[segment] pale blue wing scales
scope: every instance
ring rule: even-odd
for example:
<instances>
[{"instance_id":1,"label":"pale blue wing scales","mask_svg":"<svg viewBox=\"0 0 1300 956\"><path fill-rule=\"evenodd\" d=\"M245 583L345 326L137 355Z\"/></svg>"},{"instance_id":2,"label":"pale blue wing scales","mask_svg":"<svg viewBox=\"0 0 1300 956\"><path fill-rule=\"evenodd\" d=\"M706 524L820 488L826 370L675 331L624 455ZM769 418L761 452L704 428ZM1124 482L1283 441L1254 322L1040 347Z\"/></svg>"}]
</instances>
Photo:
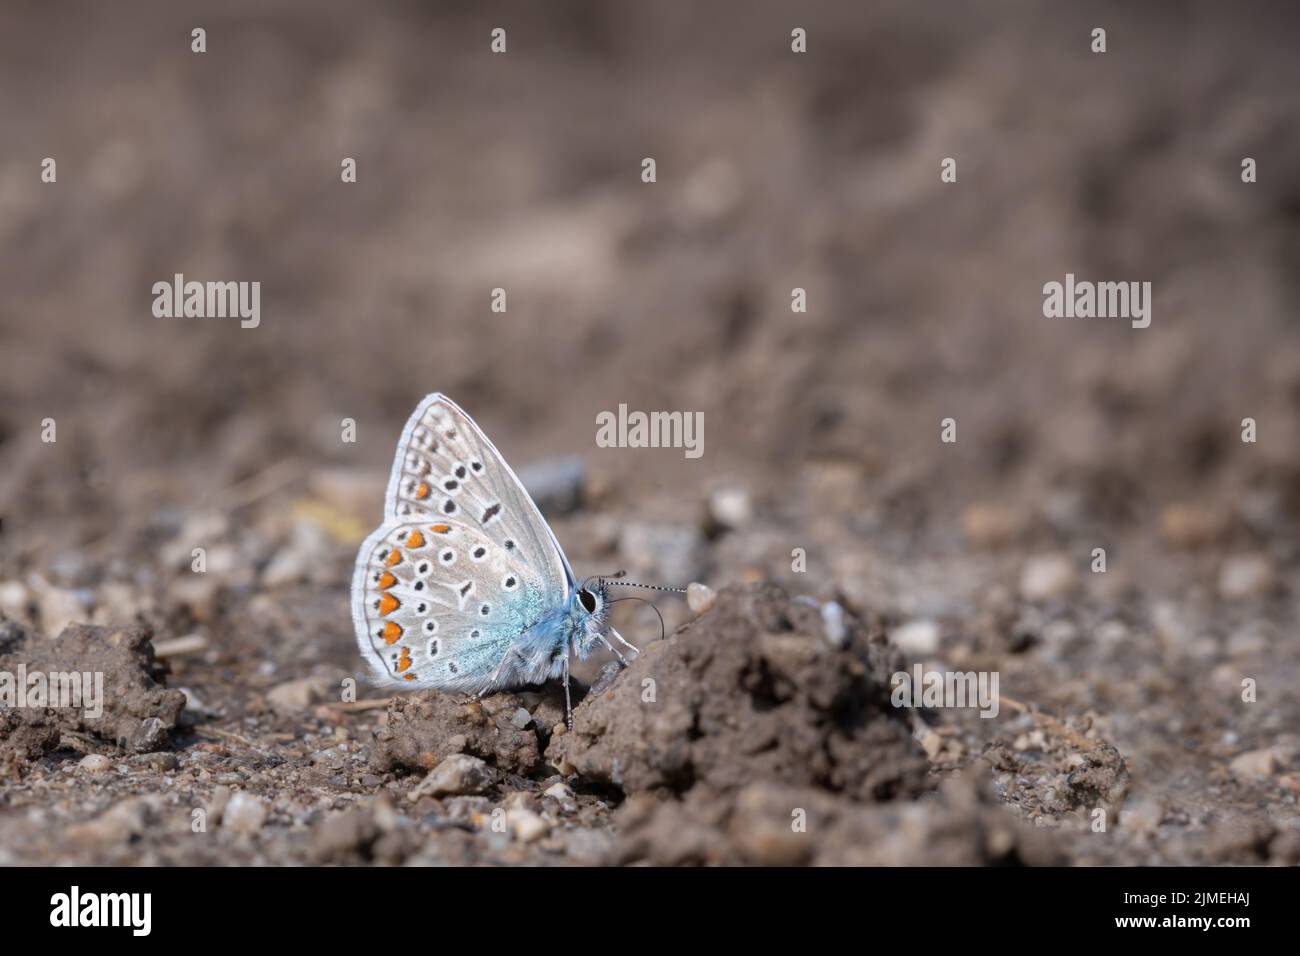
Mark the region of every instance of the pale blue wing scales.
<instances>
[{"instance_id":1,"label":"pale blue wing scales","mask_svg":"<svg viewBox=\"0 0 1300 956\"><path fill-rule=\"evenodd\" d=\"M367 539L360 550L353 585L353 615L359 648L380 683L417 688L438 687L476 692L493 686L495 680L510 675L514 664L501 668L502 659L525 632L556 612L535 569L524 564L518 549L509 550L473 524L448 517L417 515L387 522Z\"/></svg>"}]
</instances>

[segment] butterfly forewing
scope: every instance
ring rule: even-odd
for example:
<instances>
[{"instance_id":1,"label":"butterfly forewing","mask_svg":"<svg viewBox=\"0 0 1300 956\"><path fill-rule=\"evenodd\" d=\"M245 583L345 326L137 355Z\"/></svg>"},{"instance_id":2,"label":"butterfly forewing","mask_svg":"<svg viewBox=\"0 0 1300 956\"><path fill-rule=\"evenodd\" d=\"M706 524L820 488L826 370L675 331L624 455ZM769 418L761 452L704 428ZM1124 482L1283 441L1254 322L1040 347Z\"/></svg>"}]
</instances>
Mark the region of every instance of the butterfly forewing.
<instances>
[{"instance_id":1,"label":"butterfly forewing","mask_svg":"<svg viewBox=\"0 0 1300 956\"><path fill-rule=\"evenodd\" d=\"M389 518L425 513L474 525L509 551L518 551L528 567L540 570L546 583L559 585L567 592L571 574L558 542L523 486L490 441L460 408L439 393L426 397L408 421L397 450L387 495L386 512Z\"/></svg>"}]
</instances>

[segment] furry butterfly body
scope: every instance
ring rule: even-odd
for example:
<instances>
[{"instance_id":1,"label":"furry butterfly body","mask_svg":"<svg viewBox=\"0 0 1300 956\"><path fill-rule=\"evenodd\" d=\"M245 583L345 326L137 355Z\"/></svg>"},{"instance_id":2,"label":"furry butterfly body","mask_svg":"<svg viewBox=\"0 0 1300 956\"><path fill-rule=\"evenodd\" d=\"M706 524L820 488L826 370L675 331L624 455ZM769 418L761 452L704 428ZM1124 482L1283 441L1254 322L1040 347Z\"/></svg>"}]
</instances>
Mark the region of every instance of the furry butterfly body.
<instances>
[{"instance_id":1,"label":"furry butterfly body","mask_svg":"<svg viewBox=\"0 0 1300 956\"><path fill-rule=\"evenodd\" d=\"M516 475L467 413L437 392L424 398L408 421L399 441L385 500L385 522L364 541L358 553L352 591L352 614L359 648L378 683L416 688L437 687L482 695L500 689L563 677L567 696L570 656L584 659L601 646L627 662L609 640L610 636L634 651L608 623L607 587L602 580L592 587L579 585L557 540Z\"/></svg>"}]
</instances>

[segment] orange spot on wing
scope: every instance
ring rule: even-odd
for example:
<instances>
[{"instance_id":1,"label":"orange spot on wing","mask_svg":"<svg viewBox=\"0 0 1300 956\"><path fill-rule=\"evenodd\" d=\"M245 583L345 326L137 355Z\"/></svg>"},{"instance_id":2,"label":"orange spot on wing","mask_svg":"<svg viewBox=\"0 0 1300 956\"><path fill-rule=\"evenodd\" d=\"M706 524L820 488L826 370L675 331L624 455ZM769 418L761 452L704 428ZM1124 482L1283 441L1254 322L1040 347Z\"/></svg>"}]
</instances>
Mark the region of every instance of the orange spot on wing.
<instances>
[{"instance_id":1,"label":"orange spot on wing","mask_svg":"<svg viewBox=\"0 0 1300 956\"><path fill-rule=\"evenodd\" d=\"M400 602L390 594L386 593L382 595L379 606L380 615L384 616L401 606Z\"/></svg>"},{"instance_id":2,"label":"orange spot on wing","mask_svg":"<svg viewBox=\"0 0 1300 956\"><path fill-rule=\"evenodd\" d=\"M417 679L417 675L414 673L409 673L404 675L404 679L408 681L413 681Z\"/></svg>"},{"instance_id":3,"label":"orange spot on wing","mask_svg":"<svg viewBox=\"0 0 1300 956\"><path fill-rule=\"evenodd\" d=\"M382 590L392 587L397 581L396 577L389 572L385 571L382 575L379 582L379 588Z\"/></svg>"},{"instance_id":4,"label":"orange spot on wing","mask_svg":"<svg viewBox=\"0 0 1300 956\"><path fill-rule=\"evenodd\" d=\"M383 638L387 644L391 645L401 638L403 632L401 627L394 622L390 621L385 623L383 631Z\"/></svg>"},{"instance_id":5,"label":"orange spot on wing","mask_svg":"<svg viewBox=\"0 0 1300 956\"><path fill-rule=\"evenodd\" d=\"M388 568L394 566L401 561L401 554L395 547L385 560L385 564Z\"/></svg>"},{"instance_id":6,"label":"orange spot on wing","mask_svg":"<svg viewBox=\"0 0 1300 956\"><path fill-rule=\"evenodd\" d=\"M410 668L412 662L407 647L401 648L400 657L396 669L400 673L405 671Z\"/></svg>"},{"instance_id":7,"label":"orange spot on wing","mask_svg":"<svg viewBox=\"0 0 1300 956\"><path fill-rule=\"evenodd\" d=\"M435 524L429 528L432 532L440 534L448 534L452 528L446 524Z\"/></svg>"},{"instance_id":8,"label":"orange spot on wing","mask_svg":"<svg viewBox=\"0 0 1300 956\"><path fill-rule=\"evenodd\" d=\"M422 500L428 497L430 493L430 486L426 483L421 483L417 488L415 492L415 498Z\"/></svg>"},{"instance_id":9,"label":"orange spot on wing","mask_svg":"<svg viewBox=\"0 0 1300 956\"><path fill-rule=\"evenodd\" d=\"M409 548L419 548L425 546L425 539L420 531L416 530L411 532L405 545Z\"/></svg>"}]
</instances>

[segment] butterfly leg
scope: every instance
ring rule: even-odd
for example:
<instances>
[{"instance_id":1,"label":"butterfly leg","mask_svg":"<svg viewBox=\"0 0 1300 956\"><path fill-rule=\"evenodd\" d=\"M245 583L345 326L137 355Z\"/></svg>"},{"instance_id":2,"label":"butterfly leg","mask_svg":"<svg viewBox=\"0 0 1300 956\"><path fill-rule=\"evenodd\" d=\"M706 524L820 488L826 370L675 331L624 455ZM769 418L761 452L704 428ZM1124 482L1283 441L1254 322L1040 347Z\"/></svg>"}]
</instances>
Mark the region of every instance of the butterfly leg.
<instances>
[{"instance_id":1,"label":"butterfly leg","mask_svg":"<svg viewBox=\"0 0 1300 956\"><path fill-rule=\"evenodd\" d=\"M513 656L519 656L522 661L522 656L515 646L511 645L507 650L494 672L487 685L469 698L470 702L477 702L500 688L499 682L503 672Z\"/></svg>"},{"instance_id":2,"label":"butterfly leg","mask_svg":"<svg viewBox=\"0 0 1300 956\"><path fill-rule=\"evenodd\" d=\"M625 647L632 651L634 656L639 656L640 654L639 648L624 639L620 633L615 628L611 627L610 630L611 635L620 643Z\"/></svg>"},{"instance_id":3,"label":"butterfly leg","mask_svg":"<svg viewBox=\"0 0 1300 956\"><path fill-rule=\"evenodd\" d=\"M626 657L616 648L602 635L599 638L606 648L615 655L622 667L627 668L630 664Z\"/></svg>"},{"instance_id":4,"label":"butterfly leg","mask_svg":"<svg viewBox=\"0 0 1300 956\"><path fill-rule=\"evenodd\" d=\"M570 645L566 643L563 661L563 681L565 697L566 711L566 728L571 731L573 728L573 723L570 690Z\"/></svg>"}]
</instances>

